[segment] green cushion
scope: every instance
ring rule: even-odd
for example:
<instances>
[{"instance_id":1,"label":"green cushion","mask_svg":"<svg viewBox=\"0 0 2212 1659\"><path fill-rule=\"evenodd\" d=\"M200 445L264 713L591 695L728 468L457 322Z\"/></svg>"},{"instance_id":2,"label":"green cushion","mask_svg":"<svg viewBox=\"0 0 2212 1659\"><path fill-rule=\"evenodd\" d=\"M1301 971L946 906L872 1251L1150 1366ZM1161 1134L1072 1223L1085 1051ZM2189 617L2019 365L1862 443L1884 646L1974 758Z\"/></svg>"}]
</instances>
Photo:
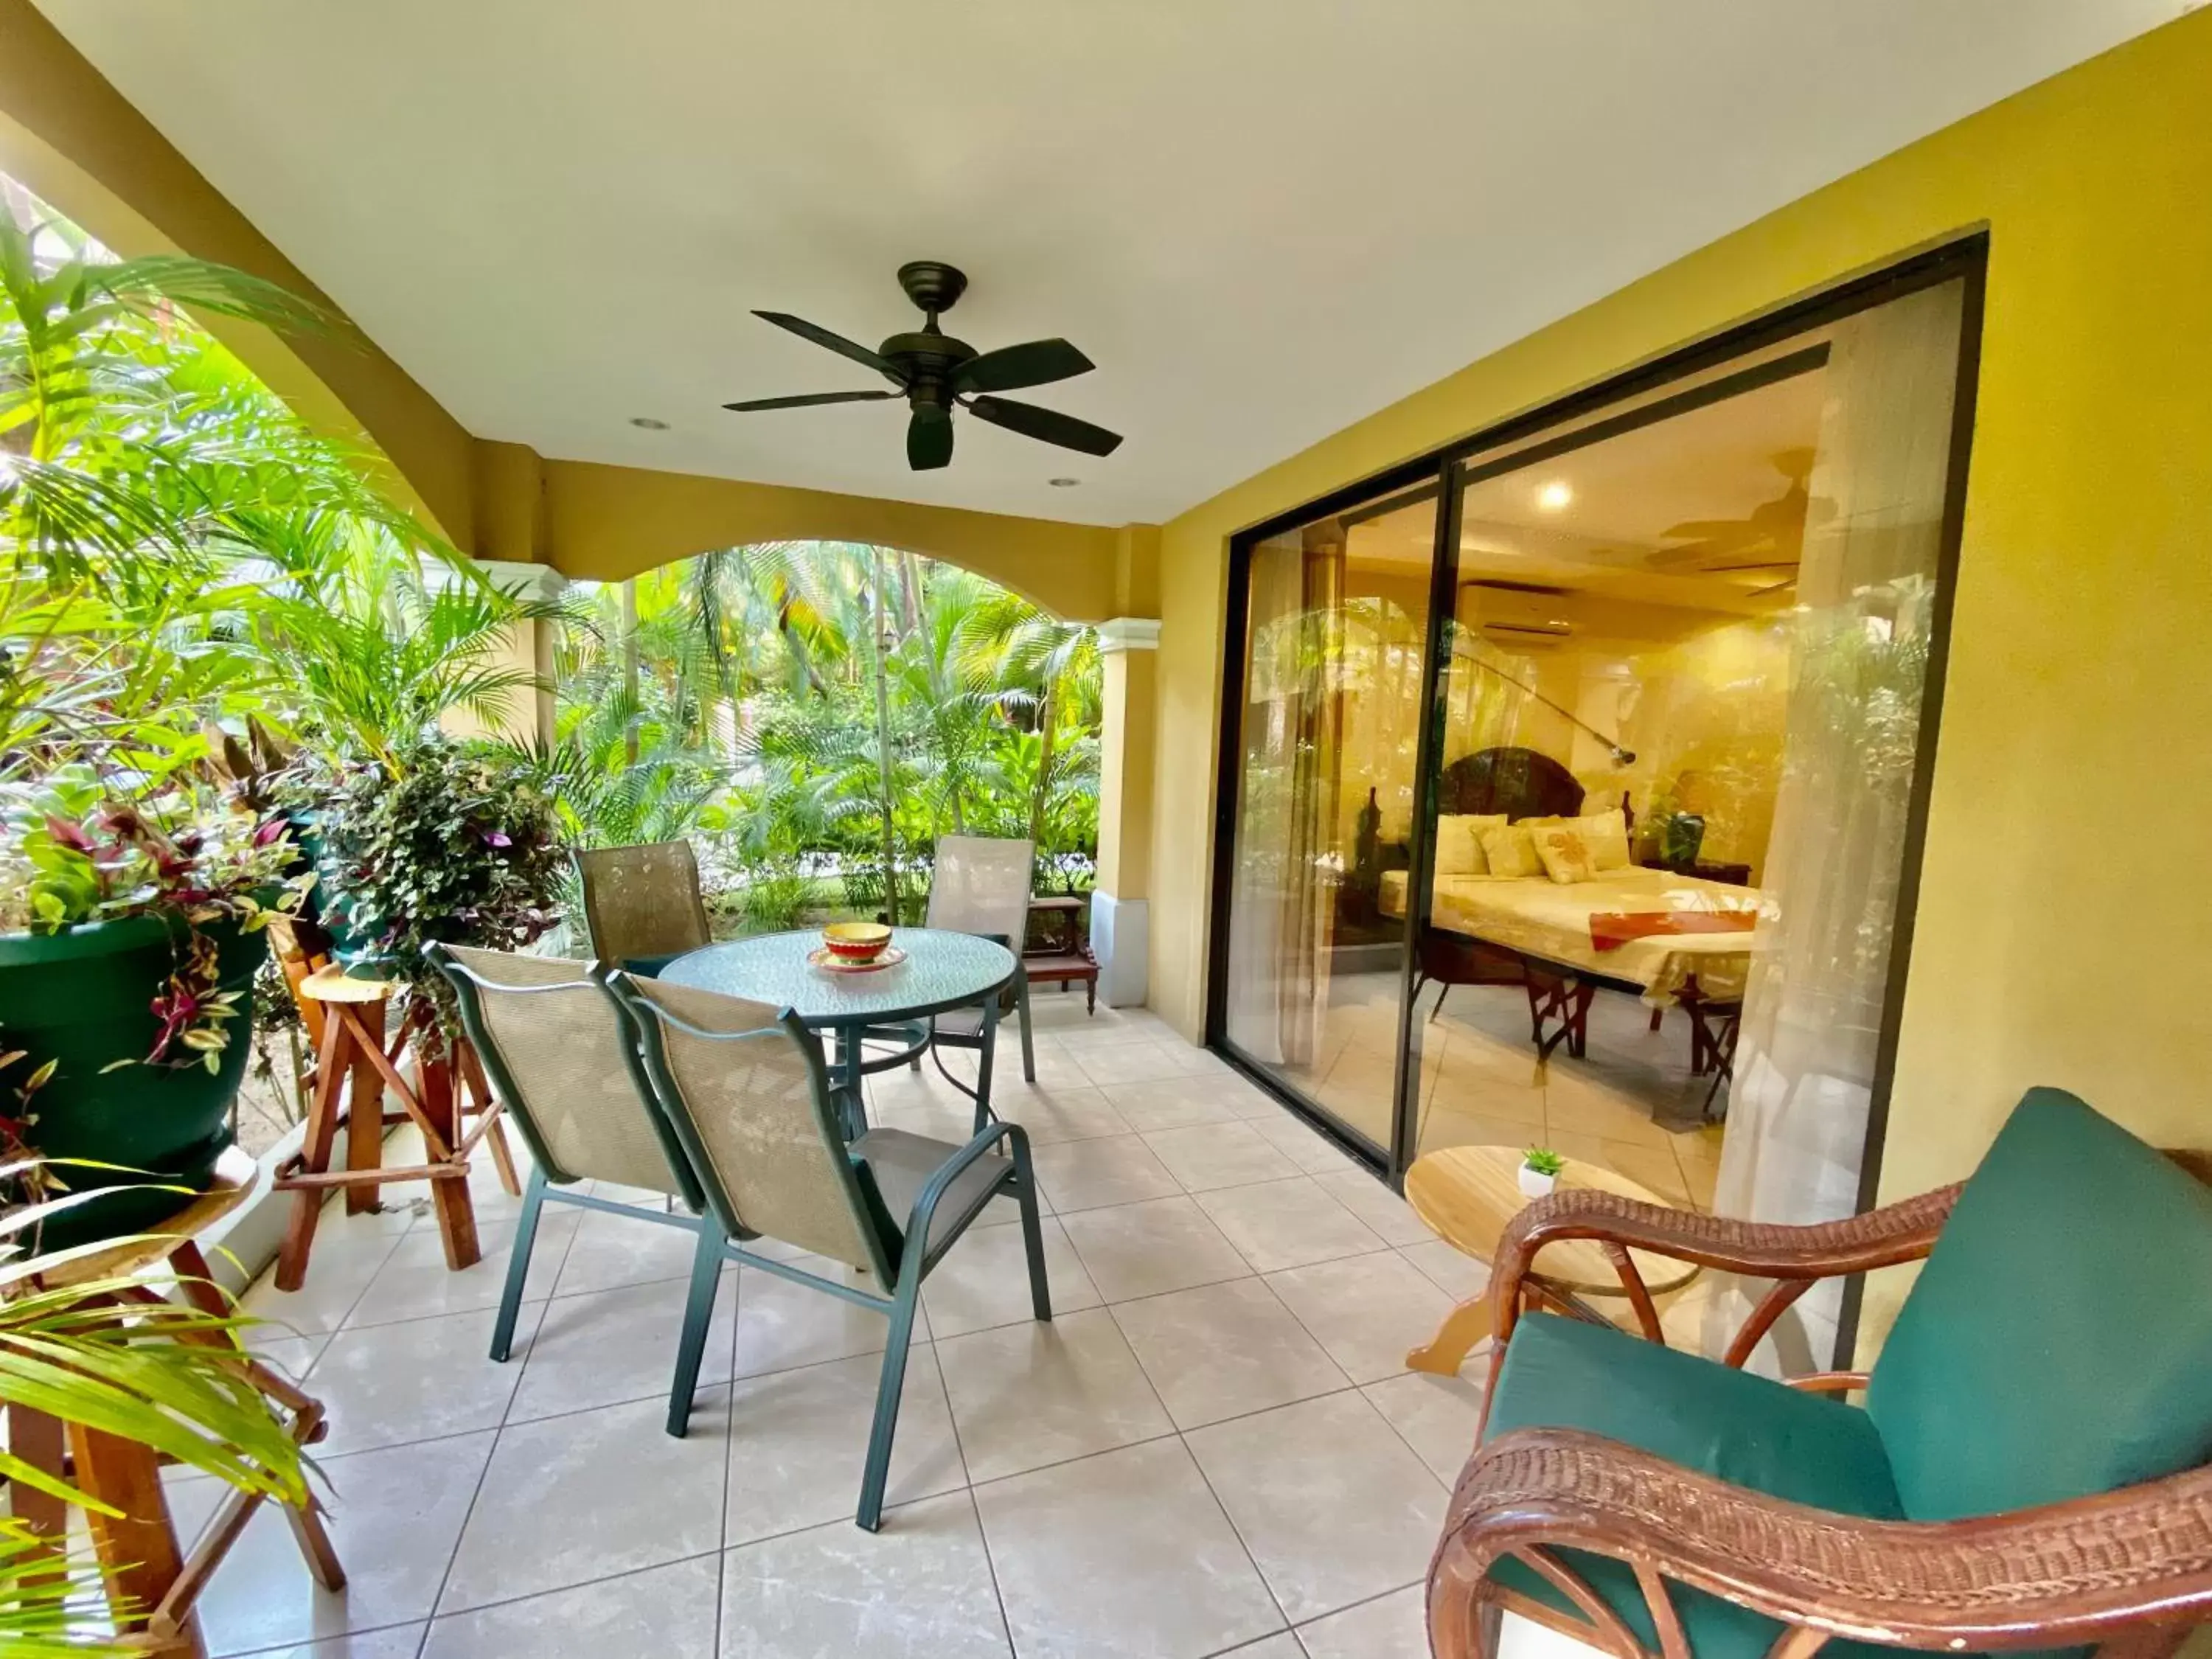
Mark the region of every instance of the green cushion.
<instances>
[{"instance_id":1,"label":"green cushion","mask_svg":"<svg viewBox=\"0 0 2212 1659\"><path fill-rule=\"evenodd\" d=\"M1530 1314L1516 1327L1498 1382L1486 1438L1533 1426L1575 1428L1617 1440L1735 1485L1819 1508L1871 1518L1902 1518L1882 1447L1866 1413L1855 1407L1603 1328L1549 1315ZM1781 1627L1776 1622L1700 1591L1670 1583L1669 1589L1697 1659L1761 1659ZM1561 1553L1654 1651L1658 1638L1632 1568L1615 1560L1571 1549ZM1498 1582L1571 1615L1573 1604L1532 1568L1508 1559L1492 1569ZM1854 1645L1838 1641L1823 1650L1831 1655Z\"/></svg>"},{"instance_id":2,"label":"green cushion","mask_svg":"<svg viewBox=\"0 0 2212 1659\"><path fill-rule=\"evenodd\" d=\"M2101 1492L2212 1460L2212 1193L2151 1148L2061 1090L2035 1089L2023 1097L1964 1191L1881 1351L1867 1395L1867 1413L1879 1431L1907 1517L1933 1522L2007 1511Z\"/></svg>"}]
</instances>

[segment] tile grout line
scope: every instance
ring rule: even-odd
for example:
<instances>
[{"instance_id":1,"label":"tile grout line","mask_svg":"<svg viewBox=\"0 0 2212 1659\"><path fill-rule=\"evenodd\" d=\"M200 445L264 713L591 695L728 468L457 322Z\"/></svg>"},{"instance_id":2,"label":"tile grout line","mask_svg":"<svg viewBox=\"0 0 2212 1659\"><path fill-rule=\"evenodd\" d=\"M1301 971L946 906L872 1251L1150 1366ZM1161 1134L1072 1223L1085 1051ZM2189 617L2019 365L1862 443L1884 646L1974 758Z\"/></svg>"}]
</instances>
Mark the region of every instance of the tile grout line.
<instances>
[{"instance_id":1,"label":"tile grout line","mask_svg":"<svg viewBox=\"0 0 2212 1659\"><path fill-rule=\"evenodd\" d=\"M984 1557L1009 1654L1019 1659L1019 1653L1000 1579L988 1531L983 1521L957 1415L951 1400L951 1389L937 1352L937 1343L932 1342L932 1368L937 1377L963 1481L963 1490L968 1498Z\"/></svg>"},{"instance_id":2,"label":"tile grout line","mask_svg":"<svg viewBox=\"0 0 2212 1659\"><path fill-rule=\"evenodd\" d=\"M723 1621L727 1593L727 1557L730 1552L730 1492L732 1464L738 1449L735 1434L738 1387L734 1376L728 1386L725 1404L725 1438L722 1449L723 1470L718 1517L712 1655L718 1657L723 1651ZM732 1305L730 1335L731 1370L734 1371L738 1327L742 1316L743 1286L741 1272L732 1286Z\"/></svg>"}]
</instances>

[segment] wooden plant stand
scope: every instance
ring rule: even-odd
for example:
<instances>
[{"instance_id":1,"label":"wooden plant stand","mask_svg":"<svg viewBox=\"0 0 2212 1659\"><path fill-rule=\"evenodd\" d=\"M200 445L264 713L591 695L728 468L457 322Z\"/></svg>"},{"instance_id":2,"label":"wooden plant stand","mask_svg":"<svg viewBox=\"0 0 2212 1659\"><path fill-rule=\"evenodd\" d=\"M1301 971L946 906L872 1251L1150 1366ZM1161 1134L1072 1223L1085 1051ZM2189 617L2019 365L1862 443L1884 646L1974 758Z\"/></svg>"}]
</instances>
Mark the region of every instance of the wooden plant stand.
<instances>
[{"instance_id":1,"label":"wooden plant stand","mask_svg":"<svg viewBox=\"0 0 2212 1659\"><path fill-rule=\"evenodd\" d=\"M194 1610L198 1597L264 1498L258 1493L231 1490L188 1552L180 1546L160 1475L162 1456L145 1444L17 1405L9 1407L9 1446L29 1463L121 1511L118 1517L87 1511L88 1528L113 1604L135 1610L118 1626L143 1652L204 1657L206 1652ZM258 1174L252 1158L235 1148L218 1164L211 1189L150 1232L67 1263L39 1281L47 1289L167 1271L176 1275L178 1291L197 1310L219 1319L234 1311L213 1280L195 1236L245 1201ZM327 1433L323 1406L270 1367L248 1356L231 1332L207 1332L188 1339L238 1351L246 1375L299 1445L316 1443ZM311 1492L306 1507L283 1510L311 1574L324 1590L343 1591L347 1579L325 1528L319 1502ZM13 1510L33 1531L59 1542L66 1538L67 1506L52 1496L18 1483L10 1496ZM122 1318L133 1305L161 1302L157 1279L109 1298Z\"/></svg>"},{"instance_id":2,"label":"wooden plant stand","mask_svg":"<svg viewBox=\"0 0 2212 1659\"><path fill-rule=\"evenodd\" d=\"M448 1268L459 1270L475 1264L482 1256L467 1179L472 1151L489 1134L489 1151L506 1191L519 1197L520 1189L504 1137L495 1130L501 1109L472 1049L460 1038L439 1054L422 1040L433 1033L427 1000L411 997L397 1032L386 1044L386 1007L398 988L387 981L349 977L337 965L326 964L300 976L293 986L310 1030L318 1037L318 1055L302 1150L277 1170L274 1186L295 1194L295 1207L278 1261L275 1282L284 1291L302 1285L322 1206L332 1188L344 1188L347 1213L374 1211L384 1182L428 1180ZM405 1122L414 1123L424 1137L425 1162L392 1170L381 1166L385 1129ZM340 1127L346 1131L347 1167L331 1168ZM417 1079L411 1086L398 1064L412 1044ZM387 1090L403 1109L394 1114L383 1109ZM463 1133L465 1114L477 1112L476 1125Z\"/></svg>"}]
</instances>

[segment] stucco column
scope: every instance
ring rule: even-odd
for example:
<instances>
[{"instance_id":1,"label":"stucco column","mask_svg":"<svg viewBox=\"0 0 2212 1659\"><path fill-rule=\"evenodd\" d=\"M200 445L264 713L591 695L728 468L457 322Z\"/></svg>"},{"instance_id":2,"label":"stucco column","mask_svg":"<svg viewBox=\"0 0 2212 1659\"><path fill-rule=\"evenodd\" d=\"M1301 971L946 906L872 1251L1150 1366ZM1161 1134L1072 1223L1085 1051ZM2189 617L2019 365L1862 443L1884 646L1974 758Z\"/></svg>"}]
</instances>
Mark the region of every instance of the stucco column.
<instances>
[{"instance_id":1,"label":"stucco column","mask_svg":"<svg viewBox=\"0 0 2212 1659\"><path fill-rule=\"evenodd\" d=\"M1123 617L1098 625L1103 670L1098 860L1090 934L1100 969L1099 995L1110 1006L1142 1006L1148 993L1148 906L1152 849L1152 784L1157 714L1157 664L1160 623L1155 619Z\"/></svg>"},{"instance_id":2,"label":"stucco column","mask_svg":"<svg viewBox=\"0 0 2212 1659\"><path fill-rule=\"evenodd\" d=\"M520 744L550 746L554 732L555 623L531 617L507 624L494 666L517 669L538 679L537 690L510 695L503 719L491 722L479 720L465 710L456 710L441 723L453 736L501 736ZM568 585L566 577L549 565L518 561L477 560L476 568L499 590L521 600L542 602L556 599Z\"/></svg>"}]
</instances>

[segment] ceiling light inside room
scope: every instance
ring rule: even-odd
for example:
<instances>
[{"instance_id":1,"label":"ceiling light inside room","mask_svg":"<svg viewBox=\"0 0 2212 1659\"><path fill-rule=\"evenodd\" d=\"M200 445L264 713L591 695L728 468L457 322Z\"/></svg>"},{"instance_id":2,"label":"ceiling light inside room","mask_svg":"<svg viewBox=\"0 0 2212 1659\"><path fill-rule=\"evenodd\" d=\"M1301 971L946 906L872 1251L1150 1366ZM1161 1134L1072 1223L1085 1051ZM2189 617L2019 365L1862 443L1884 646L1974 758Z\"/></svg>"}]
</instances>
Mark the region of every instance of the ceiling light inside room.
<instances>
[{"instance_id":1,"label":"ceiling light inside room","mask_svg":"<svg viewBox=\"0 0 2212 1659\"><path fill-rule=\"evenodd\" d=\"M638 416L630 418L629 423L635 427L644 430L659 432L669 430L669 423L663 420L649 416Z\"/></svg>"},{"instance_id":2,"label":"ceiling light inside room","mask_svg":"<svg viewBox=\"0 0 2212 1659\"><path fill-rule=\"evenodd\" d=\"M1537 504L1540 509L1548 512L1559 512L1566 507L1573 499L1572 488L1564 480L1553 480L1540 485L1536 496Z\"/></svg>"}]
</instances>

